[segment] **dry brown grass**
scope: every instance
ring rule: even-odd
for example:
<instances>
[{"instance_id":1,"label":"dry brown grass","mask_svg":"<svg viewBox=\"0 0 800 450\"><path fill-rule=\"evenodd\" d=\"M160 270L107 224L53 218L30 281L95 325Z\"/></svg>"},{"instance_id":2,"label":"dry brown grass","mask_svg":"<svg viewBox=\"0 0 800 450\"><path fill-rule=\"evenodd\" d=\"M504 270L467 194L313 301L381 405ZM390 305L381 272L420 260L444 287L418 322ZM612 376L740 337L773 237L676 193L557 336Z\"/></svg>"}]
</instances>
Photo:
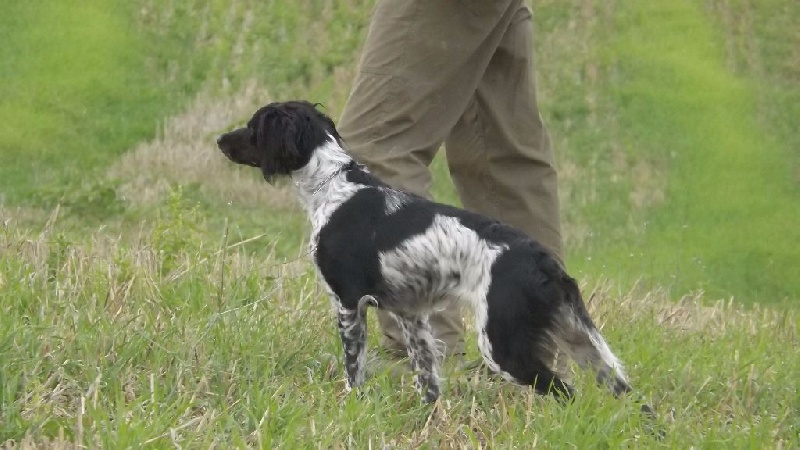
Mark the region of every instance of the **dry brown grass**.
<instances>
[{"instance_id":1,"label":"dry brown grass","mask_svg":"<svg viewBox=\"0 0 800 450\"><path fill-rule=\"evenodd\" d=\"M654 326L664 327L674 331L691 333L722 334L729 330L746 330L752 334L758 333L759 328L765 326L779 326L783 329L793 329L789 324L796 320L795 312L755 305L746 310L732 298L722 299L709 298L701 289L685 295L676 301L670 295L668 289L656 287L647 291L637 285L625 292L621 292L615 284L607 280L598 281L592 287L584 279L582 286L588 309L601 329L607 318L623 311L630 320L635 321L644 318L652 318ZM790 335L790 340L797 341L796 331Z\"/></svg>"},{"instance_id":2,"label":"dry brown grass","mask_svg":"<svg viewBox=\"0 0 800 450\"><path fill-rule=\"evenodd\" d=\"M253 170L245 170L233 164L222 155L216 146L215 141L218 134L243 125L254 111L270 101L270 95L251 81L242 91L222 98L213 98L207 94L201 94L184 113L167 120L158 137L151 141L143 143L124 155L109 171L109 177L121 180L120 195L124 200L135 206L156 204L163 200L173 185L197 185L202 193L229 200L245 206L255 205L277 207L288 207L295 204L294 197L287 188L270 188Z\"/></svg>"},{"instance_id":3,"label":"dry brown grass","mask_svg":"<svg viewBox=\"0 0 800 450\"><path fill-rule=\"evenodd\" d=\"M79 440L72 441L67 439L64 434L64 430L60 429L58 434L55 438L41 437L37 438L30 432L19 442L11 440L4 443L0 447L3 450L60 450L82 448L84 447L83 443Z\"/></svg>"}]
</instances>

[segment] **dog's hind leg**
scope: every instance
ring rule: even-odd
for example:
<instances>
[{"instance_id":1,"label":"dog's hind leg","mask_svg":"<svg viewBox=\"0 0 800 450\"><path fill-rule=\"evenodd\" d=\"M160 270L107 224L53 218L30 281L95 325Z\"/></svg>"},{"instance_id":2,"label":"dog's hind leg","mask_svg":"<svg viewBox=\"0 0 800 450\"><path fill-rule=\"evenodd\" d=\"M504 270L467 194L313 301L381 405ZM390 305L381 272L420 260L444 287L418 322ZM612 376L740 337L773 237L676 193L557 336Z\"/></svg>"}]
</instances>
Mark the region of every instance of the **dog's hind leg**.
<instances>
[{"instance_id":1,"label":"dog's hind leg","mask_svg":"<svg viewBox=\"0 0 800 450\"><path fill-rule=\"evenodd\" d=\"M395 314L395 318L401 329L407 345L408 354L411 360L412 370L416 371L415 382L417 391L422 395L425 402L433 402L440 396L440 390L438 372L438 360L435 350L435 343L427 316L406 316Z\"/></svg>"},{"instance_id":2,"label":"dog's hind leg","mask_svg":"<svg viewBox=\"0 0 800 450\"><path fill-rule=\"evenodd\" d=\"M336 310L338 326L343 347L344 359L344 365L346 373L347 389L350 390L363 384L364 380L366 352L367 330L366 317L368 304L375 304L375 299L370 296L366 296L359 300L357 309L349 309L343 306L339 300L333 295L333 302Z\"/></svg>"},{"instance_id":3,"label":"dog's hind leg","mask_svg":"<svg viewBox=\"0 0 800 450\"><path fill-rule=\"evenodd\" d=\"M533 314L527 306L527 298L524 293L516 288L512 280L502 280L497 277L487 298L474 298L477 339L478 347L485 362L490 369L508 380L519 384L531 386L540 394L552 394L561 399L570 399L573 395L573 388L550 368L554 358L553 347L549 340L542 322L545 315L540 313Z\"/></svg>"}]
</instances>

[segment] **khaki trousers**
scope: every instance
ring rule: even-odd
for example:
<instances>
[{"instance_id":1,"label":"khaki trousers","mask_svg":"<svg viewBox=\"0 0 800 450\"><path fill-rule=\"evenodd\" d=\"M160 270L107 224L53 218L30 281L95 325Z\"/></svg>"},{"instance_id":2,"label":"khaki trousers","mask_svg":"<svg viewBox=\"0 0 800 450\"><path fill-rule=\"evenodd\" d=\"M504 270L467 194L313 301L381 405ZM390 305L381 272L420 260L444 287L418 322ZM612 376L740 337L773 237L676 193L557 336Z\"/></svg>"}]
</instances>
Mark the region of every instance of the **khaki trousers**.
<instances>
[{"instance_id":1,"label":"khaki trousers","mask_svg":"<svg viewBox=\"0 0 800 450\"><path fill-rule=\"evenodd\" d=\"M503 221L529 233L563 261L556 174L549 138L540 116L536 99L533 63L531 10L521 0L379 0L374 11L354 86L339 123L339 131L353 154L377 176L393 186L430 198L431 175L428 166L444 142L449 170L464 207ZM430 316L435 339L446 345L446 354L464 354L464 327L461 311L455 307ZM401 332L388 313L377 312L384 335L383 344L390 350L406 351Z\"/></svg>"}]
</instances>

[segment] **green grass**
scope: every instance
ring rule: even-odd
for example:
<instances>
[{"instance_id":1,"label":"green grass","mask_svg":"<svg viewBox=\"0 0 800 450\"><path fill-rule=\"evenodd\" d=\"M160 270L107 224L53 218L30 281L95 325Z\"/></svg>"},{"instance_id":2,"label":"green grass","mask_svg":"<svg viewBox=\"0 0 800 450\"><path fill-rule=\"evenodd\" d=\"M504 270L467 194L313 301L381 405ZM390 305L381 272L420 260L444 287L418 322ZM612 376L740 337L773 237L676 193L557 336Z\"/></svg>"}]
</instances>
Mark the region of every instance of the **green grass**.
<instances>
[{"instance_id":1,"label":"green grass","mask_svg":"<svg viewBox=\"0 0 800 450\"><path fill-rule=\"evenodd\" d=\"M798 182L797 135L786 130L797 115L797 60L789 46L798 39L786 28L781 33L771 28L788 20L779 16L800 17L800 8L783 3L707 2L682 1L665 3L615 2L599 5L570 1L571 10L555 2L543 2L539 14L548 42L540 44L540 71L543 75L544 105L559 157L569 264L578 273L596 278L611 277L627 285L637 281L669 288L676 297L701 288L712 298L733 297L743 303L792 304L800 292L798 253L800 209L787 207L800 201ZM568 59L575 63L551 62L551 58Z\"/></svg>"},{"instance_id":2,"label":"green grass","mask_svg":"<svg viewBox=\"0 0 800 450\"><path fill-rule=\"evenodd\" d=\"M797 83L800 8L789 0L634 3L629 1L535 0L537 72L543 113L554 140L559 171L569 268L583 281L590 308L615 351L627 364L634 384L657 408L666 438L658 443L630 399L616 400L593 386L590 374L578 374L579 399L566 406L480 374L448 366L444 399L435 407L420 404L406 369L379 358L368 363L372 375L360 395L344 394L338 340L328 307L305 256L306 220L287 187L267 188L255 173L230 167L214 147L214 135L244 121L256 106L272 100L303 97L322 102L335 118L345 102L370 14L371 0L271 2L253 0L162 2L84 2L79 5L11 0L4 3L0 26L0 220L0 444L15 442L25 449L69 444L110 447L442 447L547 447L792 448L798 446L798 315L790 306L798 298L797 203L800 88ZM441 157L434 162L436 198L455 204L457 199ZM377 329L371 329L371 347L377 347ZM468 358L478 358L470 337Z\"/></svg>"},{"instance_id":3,"label":"green grass","mask_svg":"<svg viewBox=\"0 0 800 450\"><path fill-rule=\"evenodd\" d=\"M177 37L156 43L136 21L135 8L127 2L89 1L74 5L56 1L29 2L13 0L5 3L0 28L8 38L0 50L3 63L0 91L3 101L0 105L0 189L7 202L18 203L35 199L51 206L71 190L78 190L100 176L104 167L139 141L153 135L163 115L175 112L173 89L186 90L185 95L197 89L197 80L176 79L167 84L166 60L175 57L181 40Z\"/></svg>"},{"instance_id":4,"label":"green grass","mask_svg":"<svg viewBox=\"0 0 800 450\"><path fill-rule=\"evenodd\" d=\"M3 7L8 12L0 21L0 31L9 41L0 50L4 63L0 71L0 150L0 202L24 208L40 217L60 203L65 221L80 232L101 226L137 227L140 220L150 220L159 205L131 205L121 193L127 180L108 175L124 154L147 140L157 139L169 117L187 109L197 97L228 97L254 82L264 88L253 101L264 102L276 96L287 98L309 95L321 99L332 112L340 109L350 83L351 63L368 18L367 2L355 0L333 4L253 1L213 2L202 0L166 3L139 0L134 2L85 2L73 7L52 0L33 3L14 0ZM229 121L199 137L206 146L212 146L214 134L233 124ZM215 199L210 209L221 208L229 199ZM165 182L175 187L181 181L171 178ZM233 211L233 215L249 214L246 209ZM246 118L243 111L236 120Z\"/></svg>"},{"instance_id":5,"label":"green grass","mask_svg":"<svg viewBox=\"0 0 800 450\"><path fill-rule=\"evenodd\" d=\"M770 142L768 128L758 122L755 85L752 80L729 71L724 57L721 38L700 6L692 2L672 2L644 8L641 4L631 4L618 19L617 28L624 30L615 39L619 73L613 94L621 112L621 122L639 151L650 152L663 160L667 171L666 202L651 215L648 232L643 241L623 249L616 257L624 262L628 252L635 253L630 264L619 264L622 269L644 268L651 281L664 279L669 274L675 274L677 291L703 287L712 297L723 297L731 293L753 302L770 303L795 299L800 291L800 272L797 263L797 253L800 231L796 226L800 212L787 210L786 206L800 201L800 195L787 152L780 142ZM645 30L652 38L643 40Z\"/></svg>"},{"instance_id":6,"label":"green grass","mask_svg":"<svg viewBox=\"0 0 800 450\"><path fill-rule=\"evenodd\" d=\"M788 304L797 298L800 285L796 252L798 211L784 206L798 202L798 156L791 151L800 142L792 129L800 92L793 78L797 70L792 34L786 40L775 28L789 30L798 8L779 3L710 2L706 7L689 1L647 6L622 2L591 4L575 0L568 2L536 1L537 52L542 108L556 143L569 265L576 274L597 279L610 276L627 286L637 282L669 288L675 297L702 288L713 298L733 297L743 303ZM259 104L275 99L304 97L323 101L332 116L338 116L350 85L371 2L364 0L338 4L238 1L226 5L205 0L159 5L144 0L125 4L86 2L75 8L52 2L11 2L1 24L11 44L0 49L4 61L0 113L0 189L6 204L36 209L40 218L60 202L65 221L80 231L106 226L121 234L140 227L141 220L152 220L163 203L163 195L148 204L134 204L122 193L132 180L105 173L139 142L154 138L168 116L190 107L194 95L222 98L234 96L252 81L262 88ZM202 178L188 181L208 215L231 219L246 234L286 230L293 239L282 241L280 257L295 254L302 237L302 217L295 212L258 217L260 203L230 207L228 198L203 185ZM441 158L434 164L436 198L458 203ZM213 134L247 117L244 109L229 121L196 133L192 146L213 148ZM148 181L174 186L187 183L178 167Z\"/></svg>"},{"instance_id":7,"label":"green grass","mask_svg":"<svg viewBox=\"0 0 800 450\"><path fill-rule=\"evenodd\" d=\"M698 298L674 305L661 293L619 293L607 285L587 286L594 294L593 313L613 348L627 362L633 383L654 405L661 415L655 424L643 419L632 399L616 399L593 385L591 374L577 374L578 399L569 406L450 363L445 370L446 386L442 400L435 406L421 404L406 368L379 357L367 363L371 375L359 395L345 393L338 361L340 350L328 303L306 261L289 265L250 256L232 239L207 240L196 212L177 197L150 233L139 235L134 246L107 237L74 241L48 227L36 235L7 225L0 230L0 329L7 330L0 341L0 418L0 442L11 440L28 446L59 443L120 448L146 446L299 448L342 448L375 446L453 448L529 446L560 447L790 448L798 444L797 387L797 315L761 310L744 313L730 305L702 306ZM474 340L470 337L469 358L477 358ZM663 429L665 440L656 440L653 431ZM371 347L376 348L376 330L371 329Z\"/></svg>"}]
</instances>

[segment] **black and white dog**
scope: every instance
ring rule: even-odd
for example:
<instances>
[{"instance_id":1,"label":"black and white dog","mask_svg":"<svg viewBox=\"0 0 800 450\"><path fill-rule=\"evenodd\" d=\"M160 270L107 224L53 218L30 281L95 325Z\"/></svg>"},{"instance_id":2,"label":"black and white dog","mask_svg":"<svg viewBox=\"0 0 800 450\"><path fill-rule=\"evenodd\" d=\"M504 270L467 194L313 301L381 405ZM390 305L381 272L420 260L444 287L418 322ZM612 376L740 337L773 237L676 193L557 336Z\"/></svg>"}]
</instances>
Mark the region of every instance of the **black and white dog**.
<instances>
[{"instance_id":1,"label":"black and white dog","mask_svg":"<svg viewBox=\"0 0 800 450\"><path fill-rule=\"evenodd\" d=\"M367 304L392 312L402 330L416 377L416 387L426 401L435 401L440 393L435 347L427 315L453 301L473 308L480 351L487 365L508 380L534 387L540 393L554 392L570 398L573 389L553 372L545 355L553 355L552 344L575 360L581 367L595 369L597 380L618 395L631 390L622 367L589 317L576 283L546 250L524 233L502 223L468 211L430 201L393 188L380 181L350 156L332 120L306 101L269 104L256 112L246 126L223 135L217 140L219 148L233 162L260 168L265 179L270 182L277 176L290 176L313 225L310 245L316 266L335 308L344 351L344 362L348 390L364 383Z\"/></svg>"}]
</instances>

